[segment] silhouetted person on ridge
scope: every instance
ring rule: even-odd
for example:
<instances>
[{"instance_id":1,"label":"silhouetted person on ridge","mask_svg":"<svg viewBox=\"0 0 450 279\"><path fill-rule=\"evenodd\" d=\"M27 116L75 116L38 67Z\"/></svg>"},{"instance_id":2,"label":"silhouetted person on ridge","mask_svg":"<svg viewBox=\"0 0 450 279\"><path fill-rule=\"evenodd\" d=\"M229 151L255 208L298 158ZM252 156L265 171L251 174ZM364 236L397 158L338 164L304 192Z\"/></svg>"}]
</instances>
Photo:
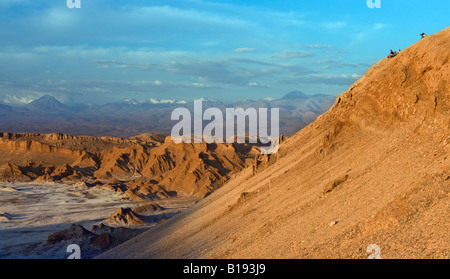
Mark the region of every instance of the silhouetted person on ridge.
<instances>
[{"instance_id":1,"label":"silhouetted person on ridge","mask_svg":"<svg viewBox=\"0 0 450 279\"><path fill-rule=\"evenodd\" d=\"M388 56L388 58L391 58L396 56L396 52L394 52L391 48L390 53Z\"/></svg>"},{"instance_id":2,"label":"silhouetted person on ridge","mask_svg":"<svg viewBox=\"0 0 450 279\"><path fill-rule=\"evenodd\" d=\"M422 39L426 37L427 35L424 33L420 34L420 35Z\"/></svg>"},{"instance_id":3,"label":"silhouetted person on ridge","mask_svg":"<svg viewBox=\"0 0 450 279\"><path fill-rule=\"evenodd\" d=\"M400 49L397 51L393 51L391 48L390 53L388 56L388 58L392 58L396 56L400 53L401 50Z\"/></svg>"}]
</instances>

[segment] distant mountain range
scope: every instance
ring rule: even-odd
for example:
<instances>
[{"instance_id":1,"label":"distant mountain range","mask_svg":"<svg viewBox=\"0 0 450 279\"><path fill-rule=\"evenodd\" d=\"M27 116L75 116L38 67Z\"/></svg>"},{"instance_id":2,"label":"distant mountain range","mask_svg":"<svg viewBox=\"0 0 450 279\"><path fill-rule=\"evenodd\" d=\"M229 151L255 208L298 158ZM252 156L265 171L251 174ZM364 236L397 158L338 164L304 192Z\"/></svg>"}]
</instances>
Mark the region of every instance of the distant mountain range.
<instances>
[{"instance_id":1,"label":"distant mountain range","mask_svg":"<svg viewBox=\"0 0 450 279\"><path fill-rule=\"evenodd\" d=\"M152 100L148 102L140 102L127 98L120 102L101 105L81 104L74 106L65 105L52 96L46 95L25 105L17 107L0 104L0 131L20 133L63 133L75 135L102 136L128 137L148 132L170 135L171 129L176 122L171 120L171 112L178 107L193 108L193 102L162 100ZM225 108L280 108L280 133L289 136L306 126L331 107L335 100L335 96L325 95L308 95L298 91L292 91L280 99L271 100L267 99L256 100L247 100L240 102L230 103L214 100L203 100L203 109L210 107L222 108L225 113Z\"/></svg>"}]
</instances>

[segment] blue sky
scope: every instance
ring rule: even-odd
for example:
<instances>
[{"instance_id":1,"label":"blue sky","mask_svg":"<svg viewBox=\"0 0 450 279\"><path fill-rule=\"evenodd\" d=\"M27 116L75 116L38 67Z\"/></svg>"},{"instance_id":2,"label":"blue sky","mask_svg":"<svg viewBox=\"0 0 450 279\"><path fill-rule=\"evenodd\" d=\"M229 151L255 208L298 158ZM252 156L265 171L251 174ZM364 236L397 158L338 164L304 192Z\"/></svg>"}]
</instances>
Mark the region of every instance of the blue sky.
<instances>
[{"instance_id":1,"label":"blue sky","mask_svg":"<svg viewBox=\"0 0 450 279\"><path fill-rule=\"evenodd\" d=\"M48 93L66 103L108 103L131 97L139 101L153 98L164 99L191 100L202 97L227 101L236 101L245 99L278 98L293 90L299 90L309 94L341 94L373 64L387 55L390 49L403 49L418 41L420 33L432 34L449 26L450 0L381 0L381 9L369 9L365 0L317 0L313 1L295 0L276 1L260 0L234 1L171 0L156 1L130 0L81 0L82 9L67 9L66 0L0 0L0 103L14 105L26 103Z\"/></svg>"}]
</instances>

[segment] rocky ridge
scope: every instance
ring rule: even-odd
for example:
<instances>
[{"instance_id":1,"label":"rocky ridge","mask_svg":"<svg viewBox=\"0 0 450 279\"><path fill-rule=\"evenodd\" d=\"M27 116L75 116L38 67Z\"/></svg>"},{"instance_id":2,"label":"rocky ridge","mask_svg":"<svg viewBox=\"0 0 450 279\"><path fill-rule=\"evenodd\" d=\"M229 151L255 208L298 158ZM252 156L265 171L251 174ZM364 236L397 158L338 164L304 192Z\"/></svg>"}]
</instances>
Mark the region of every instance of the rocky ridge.
<instances>
[{"instance_id":1,"label":"rocky ridge","mask_svg":"<svg viewBox=\"0 0 450 279\"><path fill-rule=\"evenodd\" d=\"M140 200L164 198L176 196L195 196L202 197L221 185L234 174L247 167L259 152L257 147L244 144L240 146L233 144L175 144L169 137L153 134L146 134L128 139L109 137L84 137L59 134L26 134L0 133L0 181L13 182L59 182L70 183L74 182L83 183L88 187L105 187L124 195L129 199Z\"/></svg>"}]
</instances>

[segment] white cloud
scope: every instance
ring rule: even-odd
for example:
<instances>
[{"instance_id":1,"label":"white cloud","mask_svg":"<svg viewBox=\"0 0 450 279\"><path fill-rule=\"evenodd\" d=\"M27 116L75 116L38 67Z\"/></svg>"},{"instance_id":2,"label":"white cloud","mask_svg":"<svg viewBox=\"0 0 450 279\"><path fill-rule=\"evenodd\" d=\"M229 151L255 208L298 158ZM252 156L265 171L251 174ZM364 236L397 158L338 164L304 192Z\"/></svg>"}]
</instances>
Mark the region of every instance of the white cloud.
<instances>
[{"instance_id":1,"label":"white cloud","mask_svg":"<svg viewBox=\"0 0 450 279\"><path fill-rule=\"evenodd\" d=\"M188 103L184 100L180 100L168 99L164 99L160 100L155 98L150 98L149 101L150 103L155 104L183 104Z\"/></svg>"},{"instance_id":2,"label":"white cloud","mask_svg":"<svg viewBox=\"0 0 450 279\"><path fill-rule=\"evenodd\" d=\"M2 100L4 104L15 105L22 105L30 103L36 99L40 97L36 95L19 96L11 95L6 95Z\"/></svg>"},{"instance_id":3,"label":"white cloud","mask_svg":"<svg viewBox=\"0 0 450 279\"><path fill-rule=\"evenodd\" d=\"M342 74L320 73L311 73L311 74L292 76L287 79L283 80L283 82L294 84L303 84L301 83L310 84L315 84L340 85L349 86L362 76L358 74Z\"/></svg>"},{"instance_id":4,"label":"white cloud","mask_svg":"<svg viewBox=\"0 0 450 279\"><path fill-rule=\"evenodd\" d=\"M257 87L264 88L268 88L271 86L269 85L268 85L256 82L249 82L248 85L250 87Z\"/></svg>"},{"instance_id":5,"label":"white cloud","mask_svg":"<svg viewBox=\"0 0 450 279\"><path fill-rule=\"evenodd\" d=\"M313 52L297 51L284 51L274 54L273 58L286 59L302 58L311 57L315 55Z\"/></svg>"},{"instance_id":6,"label":"white cloud","mask_svg":"<svg viewBox=\"0 0 450 279\"><path fill-rule=\"evenodd\" d=\"M380 23L376 23L375 25L374 23L373 29L376 30L385 29L383 28L387 27L387 24Z\"/></svg>"},{"instance_id":7,"label":"white cloud","mask_svg":"<svg viewBox=\"0 0 450 279\"><path fill-rule=\"evenodd\" d=\"M265 98L263 98L263 100L271 102L269 101L272 101L276 100L276 98L268 97L267 97Z\"/></svg>"},{"instance_id":8,"label":"white cloud","mask_svg":"<svg viewBox=\"0 0 450 279\"><path fill-rule=\"evenodd\" d=\"M254 52L255 50L255 48L249 48L245 47L243 48L237 48L232 51L242 53Z\"/></svg>"},{"instance_id":9,"label":"white cloud","mask_svg":"<svg viewBox=\"0 0 450 279\"><path fill-rule=\"evenodd\" d=\"M327 29L331 29L331 30L343 28L343 27L347 26L347 22L343 21L338 21L334 22L326 22L322 23L322 26Z\"/></svg>"}]
</instances>

